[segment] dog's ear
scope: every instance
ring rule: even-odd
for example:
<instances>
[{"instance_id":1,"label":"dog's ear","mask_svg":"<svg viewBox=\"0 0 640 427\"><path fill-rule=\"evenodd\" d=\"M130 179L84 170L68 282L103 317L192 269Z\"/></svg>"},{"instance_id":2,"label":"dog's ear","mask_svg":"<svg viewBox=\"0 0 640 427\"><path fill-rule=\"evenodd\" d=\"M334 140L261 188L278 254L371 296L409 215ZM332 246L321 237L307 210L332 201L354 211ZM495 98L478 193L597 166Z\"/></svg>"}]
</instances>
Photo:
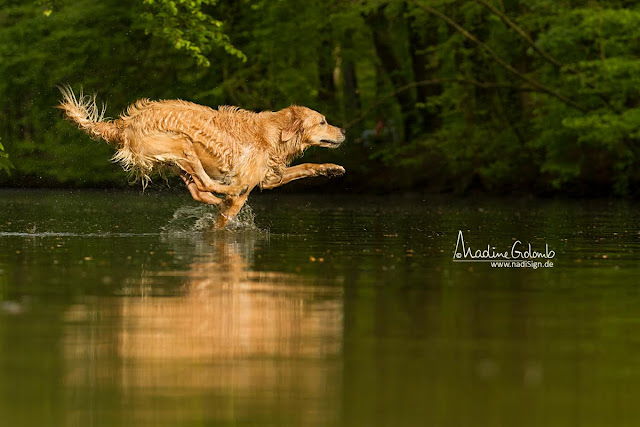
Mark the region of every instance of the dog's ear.
<instances>
[{"instance_id":1,"label":"dog's ear","mask_svg":"<svg viewBox=\"0 0 640 427\"><path fill-rule=\"evenodd\" d=\"M290 107L286 109L285 122L281 132L281 141L286 142L293 138L303 130L303 123L302 119L299 114L297 114L294 107Z\"/></svg>"}]
</instances>

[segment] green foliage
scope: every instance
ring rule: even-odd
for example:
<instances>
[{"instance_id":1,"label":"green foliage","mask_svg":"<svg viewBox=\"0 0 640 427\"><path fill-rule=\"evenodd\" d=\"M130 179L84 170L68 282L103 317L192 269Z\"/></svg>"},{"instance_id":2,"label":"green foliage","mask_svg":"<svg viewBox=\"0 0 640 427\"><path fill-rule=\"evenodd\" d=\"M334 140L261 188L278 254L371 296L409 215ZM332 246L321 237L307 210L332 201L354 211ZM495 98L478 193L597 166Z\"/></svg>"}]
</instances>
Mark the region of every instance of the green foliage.
<instances>
[{"instance_id":1,"label":"green foliage","mask_svg":"<svg viewBox=\"0 0 640 427\"><path fill-rule=\"evenodd\" d=\"M559 75L548 70L541 70L546 78L555 80L590 109L582 115L575 111L565 111L550 129L548 120L543 114L534 119L539 128L544 128L541 140L532 139L532 144L544 148L546 156L541 168L546 171L555 171L555 184L574 179L602 185L602 181L610 182L615 193L624 194L629 192L632 180L637 185L637 175L634 171L639 161L637 148L640 134L640 116L638 112L638 101L640 94L640 9L610 8L608 4L598 8L588 8L568 9L550 18L545 31L541 33L539 44L557 58L563 58L565 65ZM572 159L576 167L558 167ZM545 137L552 129L558 130L552 139Z\"/></svg>"},{"instance_id":2,"label":"green foliage","mask_svg":"<svg viewBox=\"0 0 640 427\"><path fill-rule=\"evenodd\" d=\"M109 100L108 114L115 115L136 98L183 98L209 105L230 104L256 110L281 108L296 102L324 112L332 122L349 127L347 146L336 152L310 151L309 161L337 161L347 166L347 184L359 189L427 188L438 191L547 192L573 192L579 194L636 194L640 177L640 5L626 0L577 1L517 0L502 2L487 0L367 0L363 2L271 0L150 0L124 1L6 0L0 8L0 134L16 170L0 177L6 185L38 185L111 186L127 182L124 173L106 161L113 150L105 144L91 141L63 120L53 107L58 101L57 84L69 83L99 92L99 99Z\"/></svg>"},{"instance_id":3,"label":"green foliage","mask_svg":"<svg viewBox=\"0 0 640 427\"><path fill-rule=\"evenodd\" d=\"M228 36L222 32L223 22L214 18L203 11L203 7L211 7L216 5L217 0L142 0L147 10L142 15L147 31L166 40L179 50L183 50L196 60L198 65L209 67L210 63L207 55L213 46L221 47L228 53L244 61L248 58L241 51L232 45Z\"/></svg>"},{"instance_id":4,"label":"green foliage","mask_svg":"<svg viewBox=\"0 0 640 427\"><path fill-rule=\"evenodd\" d=\"M525 79L509 73L464 36L448 26L430 52L441 65L435 72L443 81L452 76L466 83L444 83L439 95L428 99L424 109L436 111L441 120L440 127L422 140L408 143L416 149L410 151L414 164L425 165L434 150L443 155L453 178L464 188L478 183L482 188L510 190L533 184L543 191L546 186L583 192L600 191L608 187L618 194L627 194L638 182L638 130L640 118L637 112L640 87L640 9L620 8L617 2L600 2L600 7L573 8L563 2L541 1L513 4L501 12L527 34L536 34L535 46L552 58L561 58L557 65L548 61L498 16L475 2L439 3L440 10L491 47L507 64L513 64L518 72L574 102L582 111L554 96L532 89ZM496 88L486 89L481 83L491 82ZM424 16L424 11L417 7L414 13ZM397 156L390 156L390 165L397 161Z\"/></svg>"},{"instance_id":5,"label":"green foliage","mask_svg":"<svg viewBox=\"0 0 640 427\"><path fill-rule=\"evenodd\" d=\"M10 173L10 170L14 167L10 160L9 159L7 153L4 152L4 148L0 141L0 171L4 170L6 173Z\"/></svg>"}]
</instances>

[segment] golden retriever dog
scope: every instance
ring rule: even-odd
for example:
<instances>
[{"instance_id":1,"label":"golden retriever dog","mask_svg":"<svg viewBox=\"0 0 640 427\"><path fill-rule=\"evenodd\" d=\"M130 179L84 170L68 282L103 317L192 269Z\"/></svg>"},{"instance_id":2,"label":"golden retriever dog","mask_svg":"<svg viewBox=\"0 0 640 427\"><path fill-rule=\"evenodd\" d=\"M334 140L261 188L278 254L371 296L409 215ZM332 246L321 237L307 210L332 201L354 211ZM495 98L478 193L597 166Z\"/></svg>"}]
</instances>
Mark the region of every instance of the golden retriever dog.
<instances>
[{"instance_id":1,"label":"golden retriever dog","mask_svg":"<svg viewBox=\"0 0 640 427\"><path fill-rule=\"evenodd\" d=\"M125 168L141 177L145 186L151 172L156 166L171 166L181 176L193 198L198 201L219 206L220 214L216 226L221 229L239 212L253 188L271 189L298 179L315 176L339 176L345 172L343 167L333 164L300 164L289 168L290 163L311 146L336 148L345 140L345 130L328 124L325 117L316 111L300 106L291 106L275 112L268 111L257 113L228 106L222 106L216 109L181 100L168 100L154 101L142 99L131 105L117 120L104 120L104 111L97 108L95 96L75 96L69 86L61 88L62 100L58 107L64 111L67 119L77 124L79 128L94 138L100 138L114 145L117 150L113 158Z\"/></svg>"}]
</instances>

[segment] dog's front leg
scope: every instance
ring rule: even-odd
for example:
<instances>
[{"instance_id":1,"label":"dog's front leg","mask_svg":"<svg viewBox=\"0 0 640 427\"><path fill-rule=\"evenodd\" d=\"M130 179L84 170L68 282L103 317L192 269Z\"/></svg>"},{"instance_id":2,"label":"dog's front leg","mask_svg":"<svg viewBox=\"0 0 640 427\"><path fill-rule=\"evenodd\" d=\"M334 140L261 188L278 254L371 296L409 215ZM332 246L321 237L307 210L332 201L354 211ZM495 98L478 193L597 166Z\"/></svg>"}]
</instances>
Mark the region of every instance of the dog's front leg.
<instances>
[{"instance_id":1,"label":"dog's front leg","mask_svg":"<svg viewBox=\"0 0 640 427\"><path fill-rule=\"evenodd\" d=\"M261 183L261 189L271 189L288 183L294 180L316 176L324 176L331 177L343 175L345 173L345 169L341 166L334 164L318 164L306 163L284 169L281 179L274 177Z\"/></svg>"}]
</instances>

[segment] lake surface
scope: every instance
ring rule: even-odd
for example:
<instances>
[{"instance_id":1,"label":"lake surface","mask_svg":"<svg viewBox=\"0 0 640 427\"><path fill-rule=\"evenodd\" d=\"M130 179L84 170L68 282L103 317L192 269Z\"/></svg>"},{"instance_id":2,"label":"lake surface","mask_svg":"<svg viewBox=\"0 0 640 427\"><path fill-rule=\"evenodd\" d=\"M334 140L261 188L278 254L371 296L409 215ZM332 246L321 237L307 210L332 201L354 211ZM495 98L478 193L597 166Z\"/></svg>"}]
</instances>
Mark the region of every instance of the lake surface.
<instances>
[{"instance_id":1,"label":"lake surface","mask_svg":"<svg viewBox=\"0 0 640 427\"><path fill-rule=\"evenodd\" d=\"M639 426L640 420L640 204L622 201L565 201L526 199L463 199L413 196L375 197L316 195L256 194L229 231L211 232L213 209L190 202L188 193L163 193L0 190L0 426L206 426L223 425L296 426ZM553 268L496 268L485 262L459 262L454 256L460 231L473 250L510 251L513 246L554 251Z\"/></svg>"}]
</instances>

